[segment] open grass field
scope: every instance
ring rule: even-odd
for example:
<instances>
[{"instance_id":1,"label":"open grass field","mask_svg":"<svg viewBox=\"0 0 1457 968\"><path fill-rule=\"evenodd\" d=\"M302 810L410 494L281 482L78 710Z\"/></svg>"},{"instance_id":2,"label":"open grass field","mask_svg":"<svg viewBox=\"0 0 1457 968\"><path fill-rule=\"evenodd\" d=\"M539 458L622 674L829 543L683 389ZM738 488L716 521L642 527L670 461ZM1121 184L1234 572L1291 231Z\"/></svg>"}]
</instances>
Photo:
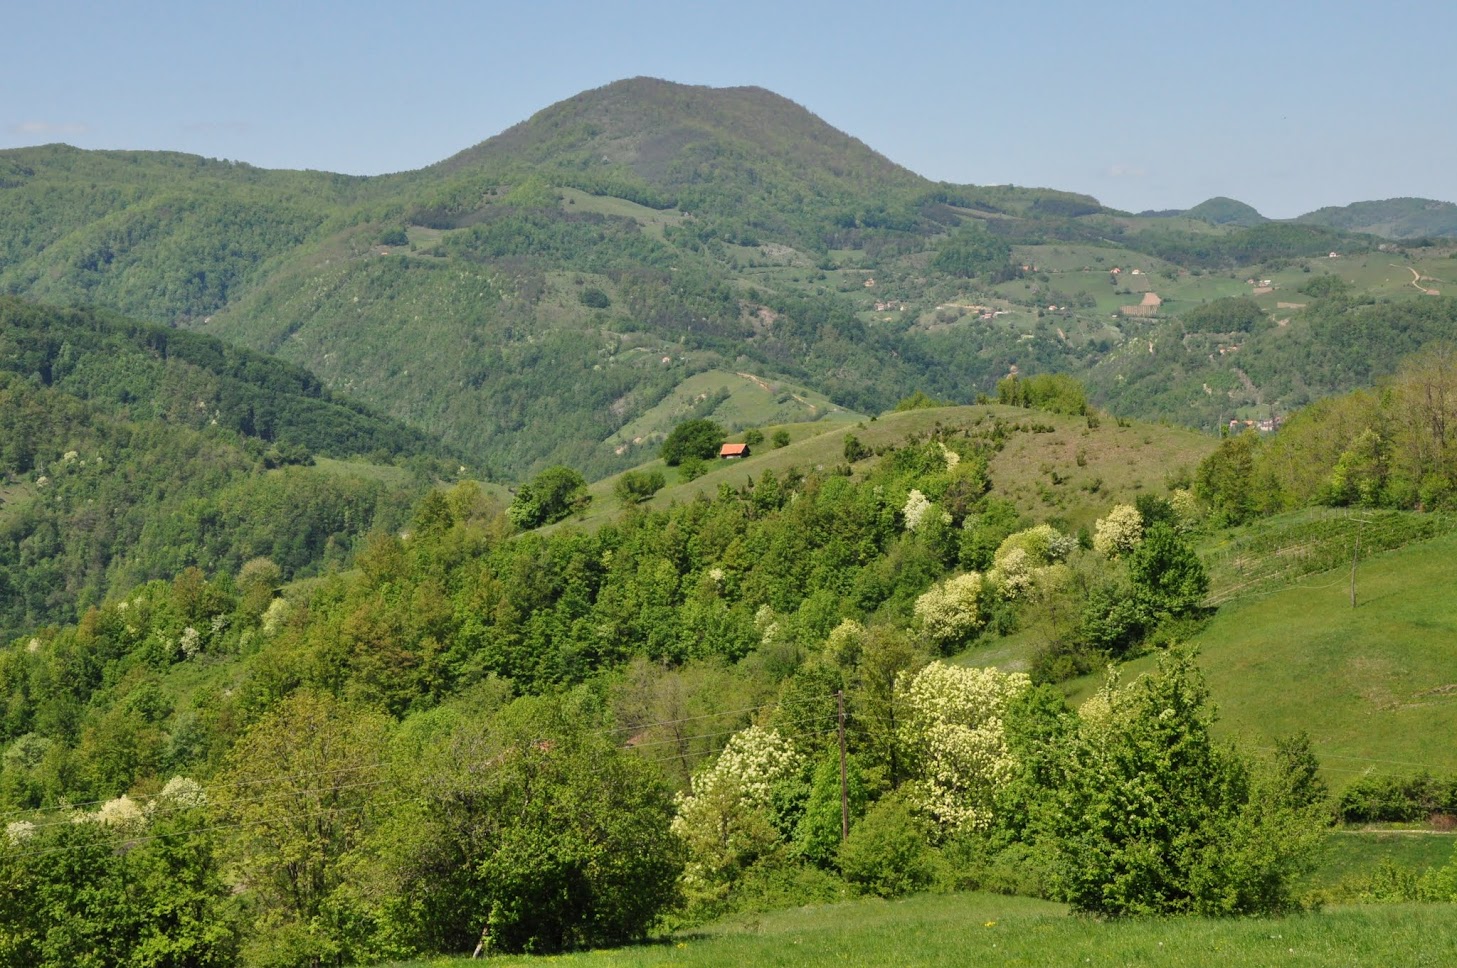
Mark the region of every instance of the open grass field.
<instances>
[{"instance_id":1,"label":"open grass field","mask_svg":"<svg viewBox=\"0 0 1457 968\"><path fill-rule=\"evenodd\" d=\"M1348 567L1304 577L1272 593L1225 606L1194 640L1221 718L1221 728L1257 747L1267 747L1274 737L1307 731L1331 788L1339 790L1364 773L1457 772L1457 749L1449 740L1457 731L1457 571L1457 534L1450 534L1370 557L1358 570L1358 607L1350 607ZM1072 684L1071 697L1079 702L1093 691L1101 677L1089 677ZM1154 658L1145 656L1125 666L1124 681L1152 667Z\"/></svg>"},{"instance_id":2,"label":"open grass field","mask_svg":"<svg viewBox=\"0 0 1457 968\"><path fill-rule=\"evenodd\" d=\"M570 212L590 212L633 219L649 234L661 239L666 226L679 224L688 217L676 209L658 210L628 200L610 196L594 195L576 189L561 187L555 190L560 198L563 210Z\"/></svg>"},{"instance_id":3,"label":"open grass field","mask_svg":"<svg viewBox=\"0 0 1457 968\"><path fill-rule=\"evenodd\" d=\"M1445 866L1452 858L1457 841L1457 834L1424 830L1331 830L1317 858L1317 868L1305 879L1306 888L1314 890L1333 888L1342 883L1368 876L1384 863L1420 874L1433 868Z\"/></svg>"},{"instance_id":4,"label":"open grass field","mask_svg":"<svg viewBox=\"0 0 1457 968\"><path fill-rule=\"evenodd\" d=\"M689 376L661 401L608 438L608 443L620 445L660 442L676 424L688 418L697 404L721 392L729 395L715 407L711 418L727 428L763 427L827 419L839 421L862 419L863 415L836 405L822 394L782 380L764 378L751 372L734 372L716 369Z\"/></svg>"},{"instance_id":5,"label":"open grass field","mask_svg":"<svg viewBox=\"0 0 1457 968\"><path fill-rule=\"evenodd\" d=\"M865 900L731 919L644 946L547 958L498 958L491 964L516 968L547 964L593 968L731 966L1045 966L1207 966L1253 968L1268 966L1446 966L1457 962L1457 918L1451 905L1349 906L1282 918L1234 920L1160 919L1101 922L1068 915L1060 905L1026 899L982 894L921 895L898 901ZM409 968L452 968L472 963L467 959L433 959L408 963Z\"/></svg>"}]
</instances>

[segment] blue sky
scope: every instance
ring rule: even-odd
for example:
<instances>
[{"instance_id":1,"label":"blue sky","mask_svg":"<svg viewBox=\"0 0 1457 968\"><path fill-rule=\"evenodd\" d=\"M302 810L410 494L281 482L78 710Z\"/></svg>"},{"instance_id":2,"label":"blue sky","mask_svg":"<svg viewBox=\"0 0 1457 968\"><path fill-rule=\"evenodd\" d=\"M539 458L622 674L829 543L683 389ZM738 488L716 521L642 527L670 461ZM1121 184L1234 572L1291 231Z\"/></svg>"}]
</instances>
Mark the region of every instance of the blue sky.
<instances>
[{"instance_id":1,"label":"blue sky","mask_svg":"<svg viewBox=\"0 0 1457 968\"><path fill-rule=\"evenodd\" d=\"M1457 88L1446 65L1457 23L1457 5L1443 2L1074 2L737 2L405 2L72 2L11 4L0 71L0 148L62 141L83 147L179 150L262 165L370 174L424 166L480 141L558 100L623 77L647 75L693 84L763 86L792 99L894 160L928 177L960 183L1041 185L1095 194L1107 204L1129 209L1188 207L1212 195L1233 195L1275 218L1363 199L1413 195L1457 201Z\"/></svg>"}]
</instances>

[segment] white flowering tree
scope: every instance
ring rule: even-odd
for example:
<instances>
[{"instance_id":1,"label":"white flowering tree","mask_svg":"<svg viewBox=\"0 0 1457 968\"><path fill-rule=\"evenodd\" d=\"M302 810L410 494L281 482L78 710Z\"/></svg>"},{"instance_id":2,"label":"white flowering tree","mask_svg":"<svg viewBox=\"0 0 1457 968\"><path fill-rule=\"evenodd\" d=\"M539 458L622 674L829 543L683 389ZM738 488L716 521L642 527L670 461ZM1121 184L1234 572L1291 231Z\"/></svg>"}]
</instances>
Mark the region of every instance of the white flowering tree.
<instances>
[{"instance_id":1,"label":"white flowering tree","mask_svg":"<svg viewBox=\"0 0 1457 968\"><path fill-rule=\"evenodd\" d=\"M1181 488L1171 491L1168 500L1176 516L1176 529L1182 533L1197 529L1203 519L1203 509L1197 497L1190 490Z\"/></svg>"},{"instance_id":2,"label":"white flowering tree","mask_svg":"<svg viewBox=\"0 0 1457 968\"><path fill-rule=\"evenodd\" d=\"M993 556L994 567L986 577L1004 599L1013 601L1025 598L1039 581L1042 572L1065 560L1076 547L1076 539L1065 535L1049 525L1043 524L1010 535L1002 541Z\"/></svg>"},{"instance_id":3,"label":"white flowering tree","mask_svg":"<svg viewBox=\"0 0 1457 968\"><path fill-rule=\"evenodd\" d=\"M783 839L770 821L769 810L775 786L801 772L804 761L791 742L775 731L752 726L732 736L717 761L693 777L690 792L677 796L677 811L671 828L684 844L688 857L683 876L684 892L692 903L709 904L723 900L741 874L777 847Z\"/></svg>"},{"instance_id":4,"label":"white flowering tree","mask_svg":"<svg viewBox=\"0 0 1457 968\"><path fill-rule=\"evenodd\" d=\"M1143 538L1143 518L1135 506L1122 504L1114 507L1107 516L1096 522L1093 542L1095 551L1109 559L1117 559L1133 551Z\"/></svg>"},{"instance_id":5,"label":"white flowering tree","mask_svg":"<svg viewBox=\"0 0 1457 968\"><path fill-rule=\"evenodd\" d=\"M1020 550L1033 566L1041 567L1066 559L1076 546L1076 539L1064 535L1051 525L1042 524L1012 534L1003 540L994 554L994 566L1001 567L1005 559Z\"/></svg>"},{"instance_id":6,"label":"white flowering tree","mask_svg":"<svg viewBox=\"0 0 1457 968\"><path fill-rule=\"evenodd\" d=\"M918 672L904 676L897 686L905 713L899 735L915 776L911 793L913 801L947 829L984 828L991 822L995 794L1011 779L1016 763L1006 744L1003 715L1008 703L1032 684L1024 673L1004 673L992 668L978 669L933 662Z\"/></svg>"},{"instance_id":7,"label":"white flowering tree","mask_svg":"<svg viewBox=\"0 0 1457 968\"><path fill-rule=\"evenodd\" d=\"M917 599L914 608L915 619L922 633L934 643L944 649L953 646L978 631L985 620L981 606L984 583L983 576L976 572L968 572L933 586Z\"/></svg>"},{"instance_id":8,"label":"white flowering tree","mask_svg":"<svg viewBox=\"0 0 1457 968\"><path fill-rule=\"evenodd\" d=\"M907 530L914 532L931 520L931 516L934 512L934 505L919 489L912 489L903 508L903 516Z\"/></svg>"}]
</instances>

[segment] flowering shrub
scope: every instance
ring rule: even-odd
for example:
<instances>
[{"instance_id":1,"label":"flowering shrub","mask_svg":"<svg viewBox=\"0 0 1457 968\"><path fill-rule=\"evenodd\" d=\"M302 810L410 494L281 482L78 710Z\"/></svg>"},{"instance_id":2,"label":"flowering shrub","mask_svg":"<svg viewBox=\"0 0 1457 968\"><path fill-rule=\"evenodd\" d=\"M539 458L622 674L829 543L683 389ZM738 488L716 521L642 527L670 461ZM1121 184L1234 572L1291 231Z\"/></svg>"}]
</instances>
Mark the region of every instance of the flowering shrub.
<instances>
[{"instance_id":1,"label":"flowering shrub","mask_svg":"<svg viewBox=\"0 0 1457 968\"><path fill-rule=\"evenodd\" d=\"M179 647L185 658L194 658L201 649L201 636L198 630L191 626L184 628L179 641Z\"/></svg>"},{"instance_id":2,"label":"flowering shrub","mask_svg":"<svg viewBox=\"0 0 1457 968\"><path fill-rule=\"evenodd\" d=\"M987 577L1005 599L1016 600L1025 596L1038 582L1040 573L1048 567L1064 560L1076 547L1076 539L1062 534L1050 525L1043 524L1010 535L1000 543L993 557L994 567Z\"/></svg>"},{"instance_id":3,"label":"flowering shrub","mask_svg":"<svg viewBox=\"0 0 1457 968\"><path fill-rule=\"evenodd\" d=\"M1023 596L1032 586L1035 572L1040 569L1035 568L1033 556L1024 548L1014 547L1005 556L998 552L999 558L996 568L988 575L988 579L995 585L1002 596L1009 600L1015 600Z\"/></svg>"},{"instance_id":4,"label":"flowering shrub","mask_svg":"<svg viewBox=\"0 0 1457 968\"><path fill-rule=\"evenodd\" d=\"M919 489L912 489L909 494L903 510L903 514L907 530L914 531L918 529L932 509L932 503Z\"/></svg>"},{"instance_id":5,"label":"flowering shrub","mask_svg":"<svg viewBox=\"0 0 1457 968\"><path fill-rule=\"evenodd\" d=\"M984 620L979 606L983 587L983 576L976 572L970 572L948 579L945 583L933 586L917 599L914 608L915 617L923 633L934 642L943 646L952 644L978 630Z\"/></svg>"},{"instance_id":6,"label":"flowering shrub","mask_svg":"<svg viewBox=\"0 0 1457 968\"><path fill-rule=\"evenodd\" d=\"M732 736L715 764L693 776L690 792L676 796L677 811L671 825L672 832L684 843L688 858L683 875L683 888L691 903L711 904L725 898L740 874L779 845L781 838L768 817L774 786L799 773L803 760L791 743L776 731L753 726Z\"/></svg>"},{"instance_id":7,"label":"flowering shrub","mask_svg":"<svg viewBox=\"0 0 1457 968\"><path fill-rule=\"evenodd\" d=\"M167 782L158 796L150 806L153 810L160 809L190 809L205 806L207 802L207 796L201 783L188 777L175 776Z\"/></svg>"},{"instance_id":8,"label":"flowering shrub","mask_svg":"<svg viewBox=\"0 0 1457 968\"><path fill-rule=\"evenodd\" d=\"M829 634L826 644L826 652L837 664L847 667L853 666L858 662L862 646L862 640L865 630L861 624L852 619L845 619Z\"/></svg>"},{"instance_id":9,"label":"flowering shrub","mask_svg":"<svg viewBox=\"0 0 1457 968\"><path fill-rule=\"evenodd\" d=\"M1142 539L1143 531L1142 517L1135 507L1126 504L1115 506L1106 517L1097 521L1095 526L1094 549L1105 557L1115 559L1132 551Z\"/></svg>"},{"instance_id":10,"label":"flowering shrub","mask_svg":"<svg viewBox=\"0 0 1457 968\"><path fill-rule=\"evenodd\" d=\"M263 615L261 623L263 631L266 635L272 636L277 633L290 616L293 609L285 598L275 598L270 603Z\"/></svg>"},{"instance_id":11,"label":"flowering shrub","mask_svg":"<svg viewBox=\"0 0 1457 968\"><path fill-rule=\"evenodd\" d=\"M1002 567L1004 559L1020 550L1026 554L1030 565L1040 567L1065 559L1076 546L1076 539L1062 534L1051 525L1043 524L1010 535L1002 541L994 555L994 565Z\"/></svg>"},{"instance_id":12,"label":"flowering shrub","mask_svg":"<svg viewBox=\"0 0 1457 968\"><path fill-rule=\"evenodd\" d=\"M1008 702L1030 686L1030 678L1024 673L1003 673L993 668L976 669L933 662L914 675L903 676L896 686L906 713L899 735L919 774L912 790L913 802L947 828L985 828L992 820L992 805L996 792L1011 779L1015 762L1007 747L1001 718Z\"/></svg>"},{"instance_id":13,"label":"flowering shrub","mask_svg":"<svg viewBox=\"0 0 1457 968\"><path fill-rule=\"evenodd\" d=\"M1176 515L1178 531L1185 532L1192 530L1198 526L1203 514L1203 510L1198 500L1189 489L1175 489L1170 494L1168 500Z\"/></svg>"},{"instance_id":14,"label":"flowering shrub","mask_svg":"<svg viewBox=\"0 0 1457 968\"><path fill-rule=\"evenodd\" d=\"M146 820L142 807L135 801L125 795L106 802L93 814L83 815L83 819L91 820L106 826L123 830L133 830L144 826Z\"/></svg>"}]
</instances>

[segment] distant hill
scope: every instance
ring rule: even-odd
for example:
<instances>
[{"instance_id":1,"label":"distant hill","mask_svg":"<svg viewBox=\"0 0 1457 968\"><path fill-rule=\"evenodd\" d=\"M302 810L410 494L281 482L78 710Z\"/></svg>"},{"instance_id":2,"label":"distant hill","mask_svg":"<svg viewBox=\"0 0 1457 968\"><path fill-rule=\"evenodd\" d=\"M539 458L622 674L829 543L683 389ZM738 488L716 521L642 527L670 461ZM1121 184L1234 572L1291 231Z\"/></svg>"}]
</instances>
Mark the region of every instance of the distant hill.
<instances>
[{"instance_id":1,"label":"distant hill","mask_svg":"<svg viewBox=\"0 0 1457 968\"><path fill-rule=\"evenodd\" d=\"M308 371L197 334L106 318L95 313L39 307L0 297L0 643L44 625L75 621L87 607L151 579L172 578L190 566L231 575L255 557L271 560L277 582L345 564L357 539L375 528L397 530L434 473L454 473L456 466L430 437L330 395Z\"/></svg>"},{"instance_id":2,"label":"distant hill","mask_svg":"<svg viewBox=\"0 0 1457 968\"><path fill-rule=\"evenodd\" d=\"M738 388L734 399L709 414L738 429L757 421L803 419L792 394L769 405L742 380L795 388L816 412L880 413L917 389L947 401L970 402L1015 368L1083 374L1102 401L1118 400L1134 413L1171 418L1117 381L1099 385L1119 352L1147 345L1151 325L1223 295L1240 280L1336 253L1365 258L1376 239L1327 225L1263 221L1244 205L1215 198L1185 213L1150 218L1107 209L1091 196L1013 186L960 186L927 181L828 125L801 106L760 88L717 89L635 78L558 102L502 133L425 170L368 178L289 172L160 152L85 152L63 146L0 151L0 291L67 305L94 305L150 322L204 332L307 368L328 388L441 438L469 462L501 477L524 478L550 464L571 464L596 478L642 463L660 423L683 408L720 407L716 373ZM1391 295L1411 299L1439 286L1391 285ZM1123 314L1155 291L1163 308Z\"/></svg>"},{"instance_id":3,"label":"distant hill","mask_svg":"<svg viewBox=\"0 0 1457 968\"><path fill-rule=\"evenodd\" d=\"M1394 198L1385 200L1357 202L1346 206L1322 208L1299 217L1294 221L1356 232L1366 232L1390 239L1443 238L1457 238L1457 204L1422 198Z\"/></svg>"},{"instance_id":4,"label":"distant hill","mask_svg":"<svg viewBox=\"0 0 1457 968\"><path fill-rule=\"evenodd\" d=\"M310 371L263 354L232 346L214 337L137 322L93 311L55 309L0 296L0 370L39 380L44 385L95 404L127 420L155 421L202 430L216 427L257 443L338 457L377 453L387 457L448 456L445 447L427 434L331 392Z\"/></svg>"},{"instance_id":5,"label":"distant hill","mask_svg":"<svg viewBox=\"0 0 1457 968\"><path fill-rule=\"evenodd\" d=\"M1187 216L1209 222L1216 225L1234 225L1244 227L1251 227L1269 221L1253 207L1234 199L1220 196L1208 199L1183 213Z\"/></svg>"}]
</instances>

